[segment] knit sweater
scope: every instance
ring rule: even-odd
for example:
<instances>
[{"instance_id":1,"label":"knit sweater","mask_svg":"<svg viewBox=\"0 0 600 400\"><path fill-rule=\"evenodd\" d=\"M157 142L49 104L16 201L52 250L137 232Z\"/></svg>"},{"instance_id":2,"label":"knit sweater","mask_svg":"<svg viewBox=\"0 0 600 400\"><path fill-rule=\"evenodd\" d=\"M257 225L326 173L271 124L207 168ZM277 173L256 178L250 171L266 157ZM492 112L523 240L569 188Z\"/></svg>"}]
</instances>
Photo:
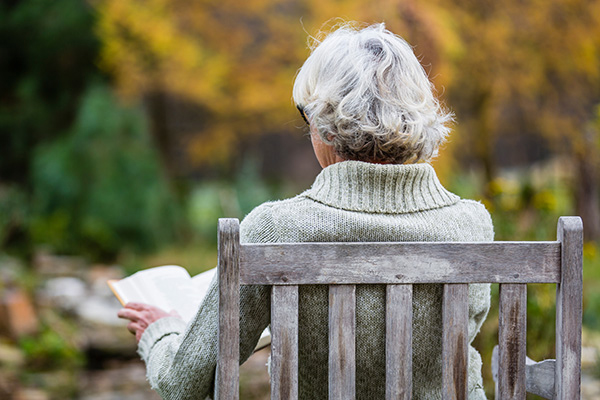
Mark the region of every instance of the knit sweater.
<instances>
[{"instance_id":1,"label":"knit sweater","mask_svg":"<svg viewBox=\"0 0 600 400\"><path fill-rule=\"evenodd\" d=\"M282 242L433 241L493 241L493 229L490 217L482 204L462 199L443 188L430 164L384 165L352 161L345 161L325 168L318 176L310 190L287 200L265 203L253 210L241 223L241 241L248 243ZM213 282L195 318L187 325L177 318L169 317L160 319L149 326L142 336L138 351L147 366L147 376L152 387L165 399L203 399L214 391L217 346L218 304L218 286ZM356 399L383 399L385 395L385 288L378 285L360 285L356 290ZM414 284L413 301L413 399L441 399L442 286L438 284ZM326 399L328 374L328 294L326 286L309 285L299 287L299 398L304 399ZM261 333L270 321L270 288L263 286L242 286L240 293L240 358L243 362L249 357ZM470 284L469 289L469 344L473 340L487 315L490 299L490 284ZM481 356L469 345L468 383L470 400L485 399L481 375Z\"/></svg>"}]
</instances>

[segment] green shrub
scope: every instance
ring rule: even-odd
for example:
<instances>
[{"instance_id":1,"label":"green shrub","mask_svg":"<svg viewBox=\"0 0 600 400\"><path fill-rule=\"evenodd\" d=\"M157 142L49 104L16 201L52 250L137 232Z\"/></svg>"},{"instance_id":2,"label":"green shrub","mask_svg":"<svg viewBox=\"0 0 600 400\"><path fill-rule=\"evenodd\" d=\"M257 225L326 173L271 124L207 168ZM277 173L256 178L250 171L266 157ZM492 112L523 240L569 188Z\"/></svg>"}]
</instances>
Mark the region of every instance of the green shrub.
<instances>
[{"instance_id":1,"label":"green shrub","mask_svg":"<svg viewBox=\"0 0 600 400\"><path fill-rule=\"evenodd\" d=\"M187 208L188 212L188 220L197 235L206 243L216 244L216 237L218 218L228 217L241 219L257 206L265 202L292 196L294 194L285 192L279 185L273 182L268 182L261 178L255 160L247 159L240 170L230 181L218 180L202 182L191 190Z\"/></svg>"},{"instance_id":2,"label":"green shrub","mask_svg":"<svg viewBox=\"0 0 600 400\"><path fill-rule=\"evenodd\" d=\"M42 331L37 335L23 338L18 342L25 355L29 368L36 370L59 369L64 368L68 369L81 367L85 360L82 352L69 340L50 328L44 327Z\"/></svg>"},{"instance_id":3,"label":"green shrub","mask_svg":"<svg viewBox=\"0 0 600 400\"><path fill-rule=\"evenodd\" d=\"M66 137L39 148L34 156L32 180L34 200L30 231L34 243L51 245L56 252L85 254L97 259L113 259L122 248L147 250L172 239L176 232L179 207L162 173L156 152L152 146L146 119L140 108L122 105L105 86L93 86L85 94L74 126Z\"/></svg>"}]
</instances>

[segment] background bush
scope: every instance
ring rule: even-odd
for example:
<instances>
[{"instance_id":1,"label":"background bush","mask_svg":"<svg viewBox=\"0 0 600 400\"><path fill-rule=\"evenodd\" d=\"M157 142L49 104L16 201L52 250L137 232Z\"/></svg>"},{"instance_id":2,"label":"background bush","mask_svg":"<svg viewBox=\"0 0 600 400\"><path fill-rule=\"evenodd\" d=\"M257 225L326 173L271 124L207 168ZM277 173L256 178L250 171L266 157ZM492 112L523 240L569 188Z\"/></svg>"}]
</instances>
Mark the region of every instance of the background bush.
<instances>
[{"instance_id":1,"label":"background bush","mask_svg":"<svg viewBox=\"0 0 600 400\"><path fill-rule=\"evenodd\" d=\"M112 259L123 249L129 247L139 250L153 249L159 243L167 243L175 237L179 205L162 175L157 155L149 137L147 122L141 108L121 104L107 87L94 84L84 95L74 125L64 137L49 144L41 146L36 150L32 170L33 205L29 228L34 243L51 245L54 250L61 253L82 253L98 259Z\"/></svg>"}]
</instances>

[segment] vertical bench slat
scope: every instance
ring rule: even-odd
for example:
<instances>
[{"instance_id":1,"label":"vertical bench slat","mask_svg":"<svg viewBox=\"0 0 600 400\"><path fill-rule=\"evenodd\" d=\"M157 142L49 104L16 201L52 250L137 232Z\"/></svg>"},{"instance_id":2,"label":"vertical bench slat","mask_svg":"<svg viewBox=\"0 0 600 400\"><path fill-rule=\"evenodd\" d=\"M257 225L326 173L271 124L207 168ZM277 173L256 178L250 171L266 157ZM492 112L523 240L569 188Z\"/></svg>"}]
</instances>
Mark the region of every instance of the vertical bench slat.
<instances>
[{"instance_id":1,"label":"vertical bench slat","mask_svg":"<svg viewBox=\"0 0 600 400\"><path fill-rule=\"evenodd\" d=\"M239 223L237 219L220 219L218 230L218 248L219 312L218 354L217 377L217 399L231 399L235 400L239 398L239 253Z\"/></svg>"},{"instance_id":2,"label":"vertical bench slat","mask_svg":"<svg viewBox=\"0 0 600 400\"><path fill-rule=\"evenodd\" d=\"M558 224L558 239L561 243L561 282L557 285L556 308L556 358L555 381L555 399L580 399L581 369L581 330L582 308L582 263L583 231L582 220L578 217L560 217Z\"/></svg>"},{"instance_id":3,"label":"vertical bench slat","mask_svg":"<svg viewBox=\"0 0 600 400\"><path fill-rule=\"evenodd\" d=\"M442 399L447 400L453 399L460 400L466 400L468 389L467 376L468 354L468 284L444 284L443 315L442 362Z\"/></svg>"},{"instance_id":4,"label":"vertical bench slat","mask_svg":"<svg viewBox=\"0 0 600 400\"><path fill-rule=\"evenodd\" d=\"M413 286L408 284L401 285L388 285L386 289L386 400L399 399L411 400L412 394L412 295Z\"/></svg>"},{"instance_id":5,"label":"vertical bench slat","mask_svg":"<svg viewBox=\"0 0 600 400\"><path fill-rule=\"evenodd\" d=\"M272 337L271 348L271 400L298 399L298 286L272 286L271 313L271 333Z\"/></svg>"},{"instance_id":6,"label":"vertical bench slat","mask_svg":"<svg viewBox=\"0 0 600 400\"><path fill-rule=\"evenodd\" d=\"M500 284L499 317L499 356L497 398L509 400L525 399L526 393L525 368L526 362L526 329L527 307L527 284Z\"/></svg>"},{"instance_id":7,"label":"vertical bench slat","mask_svg":"<svg viewBox=\"0 0 600 400\"><path fill-rule=\"evenodd\" d=\"M355 305L355 285L329 285L329 400L350 400L355 399Z\"/></svg>"}]
</instances>

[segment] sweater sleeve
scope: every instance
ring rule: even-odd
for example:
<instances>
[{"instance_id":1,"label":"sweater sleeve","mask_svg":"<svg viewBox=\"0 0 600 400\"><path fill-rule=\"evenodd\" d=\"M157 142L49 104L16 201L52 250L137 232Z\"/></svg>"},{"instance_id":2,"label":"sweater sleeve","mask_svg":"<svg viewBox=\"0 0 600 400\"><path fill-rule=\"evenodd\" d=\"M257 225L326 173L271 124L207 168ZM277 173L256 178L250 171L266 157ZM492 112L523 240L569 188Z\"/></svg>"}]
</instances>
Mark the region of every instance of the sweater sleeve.
<instances>
[{"instance_id":1,"label":"sweater sleeve","mask_svg":"<svg viewBox=\"0 0 600 400\"><path fill-rule=\"evenodd\" d=\"M150 325L143 334L139 344L138 352L146 364L148 380L152 388L158 392L163 399L204 399L213 394L217 359L218 323L218 286L216 277L211 283L208 292L195 317L187 326L180 320L173 318L163 318ZM240 363L244 362L252 353L262 332L270 322L270 286L242 286L240 290ZM252 224L244 220L241 225L241 237L243 242L253 242L266 241L272 226L271 220L265 220L266 215L257 210L248 216Z\"/></svg>"}]
</instances>

